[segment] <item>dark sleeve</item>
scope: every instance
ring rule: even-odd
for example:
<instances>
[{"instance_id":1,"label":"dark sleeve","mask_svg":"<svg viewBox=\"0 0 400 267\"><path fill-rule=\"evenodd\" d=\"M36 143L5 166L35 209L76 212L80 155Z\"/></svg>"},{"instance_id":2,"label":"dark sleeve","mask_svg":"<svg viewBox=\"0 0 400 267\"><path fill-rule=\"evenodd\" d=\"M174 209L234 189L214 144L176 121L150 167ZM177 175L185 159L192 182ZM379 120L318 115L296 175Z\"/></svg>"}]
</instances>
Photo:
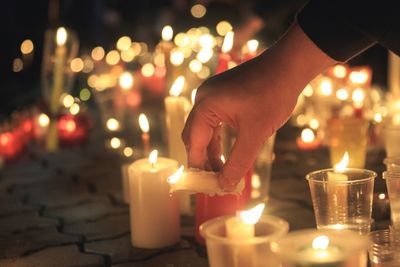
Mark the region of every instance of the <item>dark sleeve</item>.
<instances>
[{"instance_id":1,"label":"dark sleeve","mask_svg":"<svg viewBox=\"0 0 400 267\"><path fill-rule=\"evenodd\" d=\"M339 61L346 61L358 54L377 42L399 55L400 53L400 13L398 14L396 1L384 0L377 1L345 0L310 0L297 16L298 23L307 36L323 51L332 58Z\"/></svg>"}]
</instances>

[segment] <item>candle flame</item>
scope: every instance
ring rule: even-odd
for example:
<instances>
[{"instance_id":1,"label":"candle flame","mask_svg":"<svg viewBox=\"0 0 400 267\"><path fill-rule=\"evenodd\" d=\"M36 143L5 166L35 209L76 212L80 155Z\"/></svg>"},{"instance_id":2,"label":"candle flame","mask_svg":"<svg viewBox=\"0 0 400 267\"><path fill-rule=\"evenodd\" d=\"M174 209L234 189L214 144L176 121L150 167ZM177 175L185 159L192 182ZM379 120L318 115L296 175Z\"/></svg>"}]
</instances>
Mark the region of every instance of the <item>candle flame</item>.
<instances>
[{"instance_id":1,"label":"candle flame","mask_svg":"<svg viewBox=\"0 0 400 267\"><path fill-rule=\"evenodd\" d=\"M259 220L265 207L265 205L264 203L260 203L251 209L240 212L240 214L239 214L242 221L246 224L252 224L252 225L256 224Z\"/></svg>"},{"instance_id":2,"label":"candle flame","mask_svg":"<svg viewBox=\"0 0 400 267\"><path fill-rule=\"evenodd\" d=\"M157 150L153 150L149 155L149 161L151 165L155 165L157 162L158 152Z\"/></svg>"},{"instance_id":3,"label":"candle flame","mask_svg":"<svg viewBox=\"0 0 400 267\"><path fill-rule=\"evenodd\" d=\"M378 198L382 200L386 198L386 197L385 193L380 193L378 196Z\"/></svg>"},{"instance_id":4,"label":"candle flame","mask_svg":"<svg viewBox=\"0 0 400 267\"><path fill-rule=\"evenodd\" d=\"M163 27L161 35L162 35L162 39L165 41L171 41L173 37L173 28L169 25L167 25Z\"/></svg>"},{"instance_id":5,"label":"candle flame","mask_svg":"<svg viewBox=\"0 0 400 267\"><path fill-rule=\"evenodd\" d=\"M306 143L310 143L314 141L315 137L315 136L314 132L310 129L308 128L304 128L306 129L303 129L301 133L301 137L302 141Z\"/></svg>"},{"instance_id":6,"label":"candle flame","mask_svg":"<svg viewBox=\"0 0 400 267\"><path fill-rule=\"evenodd\" d=\"M121 140L119 138L115 137L113 137L110 141L110 146L114 149L116 149L120 147L121 145Z\"/></svg>"},{"instance_id":7,"label":"candle flame","mask_svg":"<svg viewBox=\"0 0 400 267\"><path fill-rule=\"evenodd\" d=\"M352 100L355 102L359 102L357 103L363 102L363 101L365 97L363 90L360 88L358 88L354 90L352 94Z\"/></svg>"},{"instance_id":8,"label":"candle flame","mask_svg":"<svg viewBox=\"0 0 400 267\"><path fill-rule=\"evenodd\" d=\"M134 80L132 74L128 72L123 72L125 73L122 73L119 79L119 83L122 89L127 90L129 90L132 86L134 82Z\"/></svg>"},{"instance_id":9,"label":"candle flame","mask_svg":"<svg viewBox=\"0 0 400 267\"><path fill-rule=\"evenodd\" d=\"M259 42L257 40L253 39L251 41L250 39L247 43L248 51L251 53L255 53L257 51L259 44Z\"/></svg>"},{"instance_id":10,"label":"candle flame","mask_svg":"<svg viewBox=\"0 0 400 267\"><path fill-rule=\"evenodd\" d=\"M340 100L344 101L344 100L348 99L349 95L348 91L344 88L341 88L337 90L336 93L336 97Z\"/></svg>"},{"instance_id":11,"label":"candle flame","mask_svg":"<svg viewBox=\"0 0 400 267\"><path fill-rule=\"evenodd\" d=\"M342 78L346 77L347 73L347 70L345 66L343 65L337 64L339 65L337 65L333 68L333 72L334 76L338 78Z\"/></svg>"},{"instance_id":12,"label":"candle flame","mask_svg":"<svg viewBox=\"0 0 400 267\"><path fill-rule=\"evenodd\" d=\"M221 49L223 53L227 53L230 52L233 46L234 32L231 31L227 33L224 38L223 44Z\"/></svg>"},{"instance_id":13,"label":"candle flame","mask_svg":"<svg viewBox=\"0 0 400 267\"><path fill-rule=\"evenodd\" d=\"M321 89L321 93L326 96L330 96L332 93L332 84L329 80L326 80L322 81L320 89Z\"/></svg>"},{"instance_id":14,"label":"candle flame","mask_svg":"<svg viewBox=\"0 0 400 267\"><path fill-rule=\"evenodd\" d=\"M179 96L183 90L185 82L185 78L183 76L179 76L174 82L173 85L172 85L169 93L173 96Z\"/></svg>"},{"instance_id":15,"label":"candle flame","mask_svg":"<svg viewBox=\"0 0 400 267\"><path fill-rule=\"evenodd\" d=\"M119 129L120 125L118 120L114 118L109 118L106 123L107 128L111 131L115 131Z\"/></svg>"},{"instance_id":16,"label":"candle flame","mask_svg":"<svg viewBox=\"0 0 400 267\"><path fill-rule=\"evenodd\" d=\"M56 41L58 46L61 46L65 44L67 39L67 32L65 28L63 27L61 27L57 29L56 37Z\"/></svg>"},{"instance_id":17,"label":"candle flame","mask_svg":"<svg viewBox=\"0 0 400 267\"><path fill-rule=\"evenodd\" d=\"M353 83L357 84L361 84L366 83L369 77L369 73L365 70L361 70L359 71L352 71L349 76L350 81Z\"/></svg>"},{"instance_id":18,"label":"candle flame","mask_svg":"<svg viewBox=\"0 0 400 267\"><path fill-rule=\"evenodd\" d=\"M167 182L170 184L174 184L178 182L178 181L181 177L183 173L184 169L184 167L182 164L177 171L172 175L167 178Z\"/></svg>"},{"instance_id":19,"label":"candle flame","mask_svg":"<svg viewBox=\"0 0 400 267\"><path fill-rule=\"evenodd\" d=\"M349 163L349 155L347 151L346 151L343 157L340 162L335 165L334 168L337 171L341 171L345 170Z\"/></svg>"},{"instance_id":20,"label":"candle flame","mask_svg":"<svg viewBox=\"0 0 400 267\"><path fill-rule=\"evenodd\" d=\"M226 159L224 155L221 154L220 158L223 164L227 163L226 162Z\"/></svg>"},{"instance_id":21,"label":"candle flame","mask_svg":"<svg viewBox=\"0 0 400 267\"><path fill-rule=\"evenodd\" d=\"M148 133L150 128L149 125L148 119L147 118L145 114L141 113L139 116L139 124L140 128L143 133Z\"/></svg>"},{"instance_id":22,"label":"candle flame","mask_svg":"<svg viewBox=\"0 0 400 267\"><path fill-rule=\"evenodd\" d=\"M329 244L329 238L326 236L322 235L314 238L312 242L312 247L313 249L322 250L326 250L328 248Z\"/></svg>"},{"instance_id":23,"label":"candle flame","mask_svg":"<svg viewBox=\"0 0 400 267\"><path fill-rule=\"evenodd\" d=\"M45 127L49 125L50 121L49 117L46 114L42 113L38 116L38 123L41 127Z\"/></svg>"}]
</instances>

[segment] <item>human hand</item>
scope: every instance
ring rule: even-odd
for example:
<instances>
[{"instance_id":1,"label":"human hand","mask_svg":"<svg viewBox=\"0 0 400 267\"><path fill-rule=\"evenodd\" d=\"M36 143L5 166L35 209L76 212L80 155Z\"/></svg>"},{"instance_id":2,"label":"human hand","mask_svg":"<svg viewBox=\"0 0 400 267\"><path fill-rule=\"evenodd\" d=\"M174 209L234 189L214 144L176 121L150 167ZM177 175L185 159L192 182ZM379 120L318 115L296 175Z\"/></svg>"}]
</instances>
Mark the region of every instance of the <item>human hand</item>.
<instances>
[{"instance_id":1,"label":"human hand","mask_svg":"<svg viewBox=\"0 0 400 267\"><path fill-rule=\"evenodd\" d=\"M295 106L298 96L307 83L315 76L324 69L335 62L316 47L304 34L296 24L279 43L259 56L236 67L213 77L204 82L198 89L195 104L188 118L182 137L187 149L189 166L199 168L222 168L219 177L220 186L226 190L232 190L250 168L256 157L258 152L265 140L286 122ZM226 163L222 166L220 159L220 144L221 122L225 123L237 130L237 138Z\"/></svg>"}]
</instances>

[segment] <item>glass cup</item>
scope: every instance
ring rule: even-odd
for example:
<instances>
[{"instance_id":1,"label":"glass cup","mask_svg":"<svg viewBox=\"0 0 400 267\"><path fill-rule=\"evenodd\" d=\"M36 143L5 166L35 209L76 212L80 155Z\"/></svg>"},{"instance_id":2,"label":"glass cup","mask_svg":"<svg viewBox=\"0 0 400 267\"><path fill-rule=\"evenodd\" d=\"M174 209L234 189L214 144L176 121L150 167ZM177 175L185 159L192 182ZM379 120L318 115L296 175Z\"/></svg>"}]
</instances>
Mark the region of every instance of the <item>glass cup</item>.
<instances>
[{"instance_id":1,"label":"glass cup","mask_svg":"<svg viewBox=\"0 0 400 267\"><path fill-rule=\"evenodd\" d=\"M383 161L386 166L386 170L392 172L399 172L400 174L400 156L394 156L392 157L388 157L383 160L385 161Z\"/></svg>"},{"instance_id":2,"label":"glass cup","mask_svg":"<svg viewBox=\"0 0 400 267\"><path fill-rule=\"evenodd\" d=\"M207 250L210 267L219 267L223 266L238 267L280 267L281 263L277 256L271 252L270 247L271 242L278 239L287 234L289 227L289 223L277 217L264 215L255 226L255 236L247 239L232 240L226 237L225 222L233 216L224 216L215 218L203 223L200 227L200 233L206 241Z\"/></svg>"},{"instance_id":3,"label":"glass cup","mask_svg":"<svg viewBox=\"0 0 400 267\"><path fill-rule=\"evenodd\" d=\"M350 231L324 230L308 230L295 231L290 233L279 240L271 243L271 250L279 256L282 262L282 267L365 267L367 264L367 257L366 252L369 244L367 236L362 236ZM324 239L325 246L321 247L314 245L316 238Z\"/></svg>"},{"instance_id":4,"label":"glass cup","mask_svg":"<svg viewBox=\"0 0 400 267\"><path fill-rule=\"evenodd\" d=\"M394 235L392 231L388 229L384 229L386 230L382 230L371 232L369 235L371 242L371 244L368 250L369 258L371 267L396 267L400 266L400 254L399 237Z\"/></svg>"},{"instance_id":5,"label":"glass cup","mask_svg":"<svg viewBox=\"0 0 400 267\"><path fill-rule=\"evenodd\" d=\"M358 118L331 118L327 124L327 135L329 146L331 165L334 166L340 162L346 151L349 155L349 162L348 167L357 168L363 168L365 164L366 153L367 149L367 142L368 138L367 133L369 122L366 120Z\"/></svg>"},{"instance_id":6,"label":"glass cup","mask_svg":"<svg viewBox=\"0 0 400 267\"><path fill-rule=\"evenodd\" d=\"M319 170L308 174L306 177L309 183L316 221L317 229L332 229L341 230L346 229L355 231L361 234L366 234L370 231L372 220L371 221L374 181L376 173L372 171L364 169L356 169L348 168L341 171L330 169Z\"/></svg>"},{"instance_id":7,"label":"glass cup","mask_svg":"<svg viewBox=\"0 0 400 267\"><path fill-rule=\"evenodd\" d=\"M387 157L400 156L400 125L396 125L388 123L383 125L382 129L384 140L385 149Z\"/></svg>"},{"instance_id":8,"label":"glass cup","mask_svg":"<svg viewBox=\"0 0 400 267\"><path fill-rule=\"evenodd\" d=\"M389 171L385 171L384 173L383 171L383 178L386 182L387 189L389 197L390 208L391 212L391 218L392 226L396 228L400 228L400 173L393 172Z\"/></svg>"}]
</instances>

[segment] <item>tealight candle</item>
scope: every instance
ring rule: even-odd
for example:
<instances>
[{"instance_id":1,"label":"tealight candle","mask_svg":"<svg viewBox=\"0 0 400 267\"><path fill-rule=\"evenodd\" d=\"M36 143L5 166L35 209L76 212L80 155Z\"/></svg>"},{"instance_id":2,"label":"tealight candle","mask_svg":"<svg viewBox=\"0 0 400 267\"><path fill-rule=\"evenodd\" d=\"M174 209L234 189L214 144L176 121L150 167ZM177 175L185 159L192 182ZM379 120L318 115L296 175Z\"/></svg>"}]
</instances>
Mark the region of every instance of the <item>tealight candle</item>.
<instances>
[{"instance_id":1,"label":"tealight candle","mask_svg":"<svg viewBox=\"0 0 400 267\"><path fill-rule=\"evenodd\" d=\"M136 161L130 165L128 171L129 175L130 209L131 233L131 239L133 247L148 248L163 248L178 243L180 239L180 216L178 199L169 193L169 187L167 182L167 178L177 171L178 164L175 160L164 158L157 158L157 151L155 150L150 153L149 159L141 159Z\"/></svg>"}]
</instances>

